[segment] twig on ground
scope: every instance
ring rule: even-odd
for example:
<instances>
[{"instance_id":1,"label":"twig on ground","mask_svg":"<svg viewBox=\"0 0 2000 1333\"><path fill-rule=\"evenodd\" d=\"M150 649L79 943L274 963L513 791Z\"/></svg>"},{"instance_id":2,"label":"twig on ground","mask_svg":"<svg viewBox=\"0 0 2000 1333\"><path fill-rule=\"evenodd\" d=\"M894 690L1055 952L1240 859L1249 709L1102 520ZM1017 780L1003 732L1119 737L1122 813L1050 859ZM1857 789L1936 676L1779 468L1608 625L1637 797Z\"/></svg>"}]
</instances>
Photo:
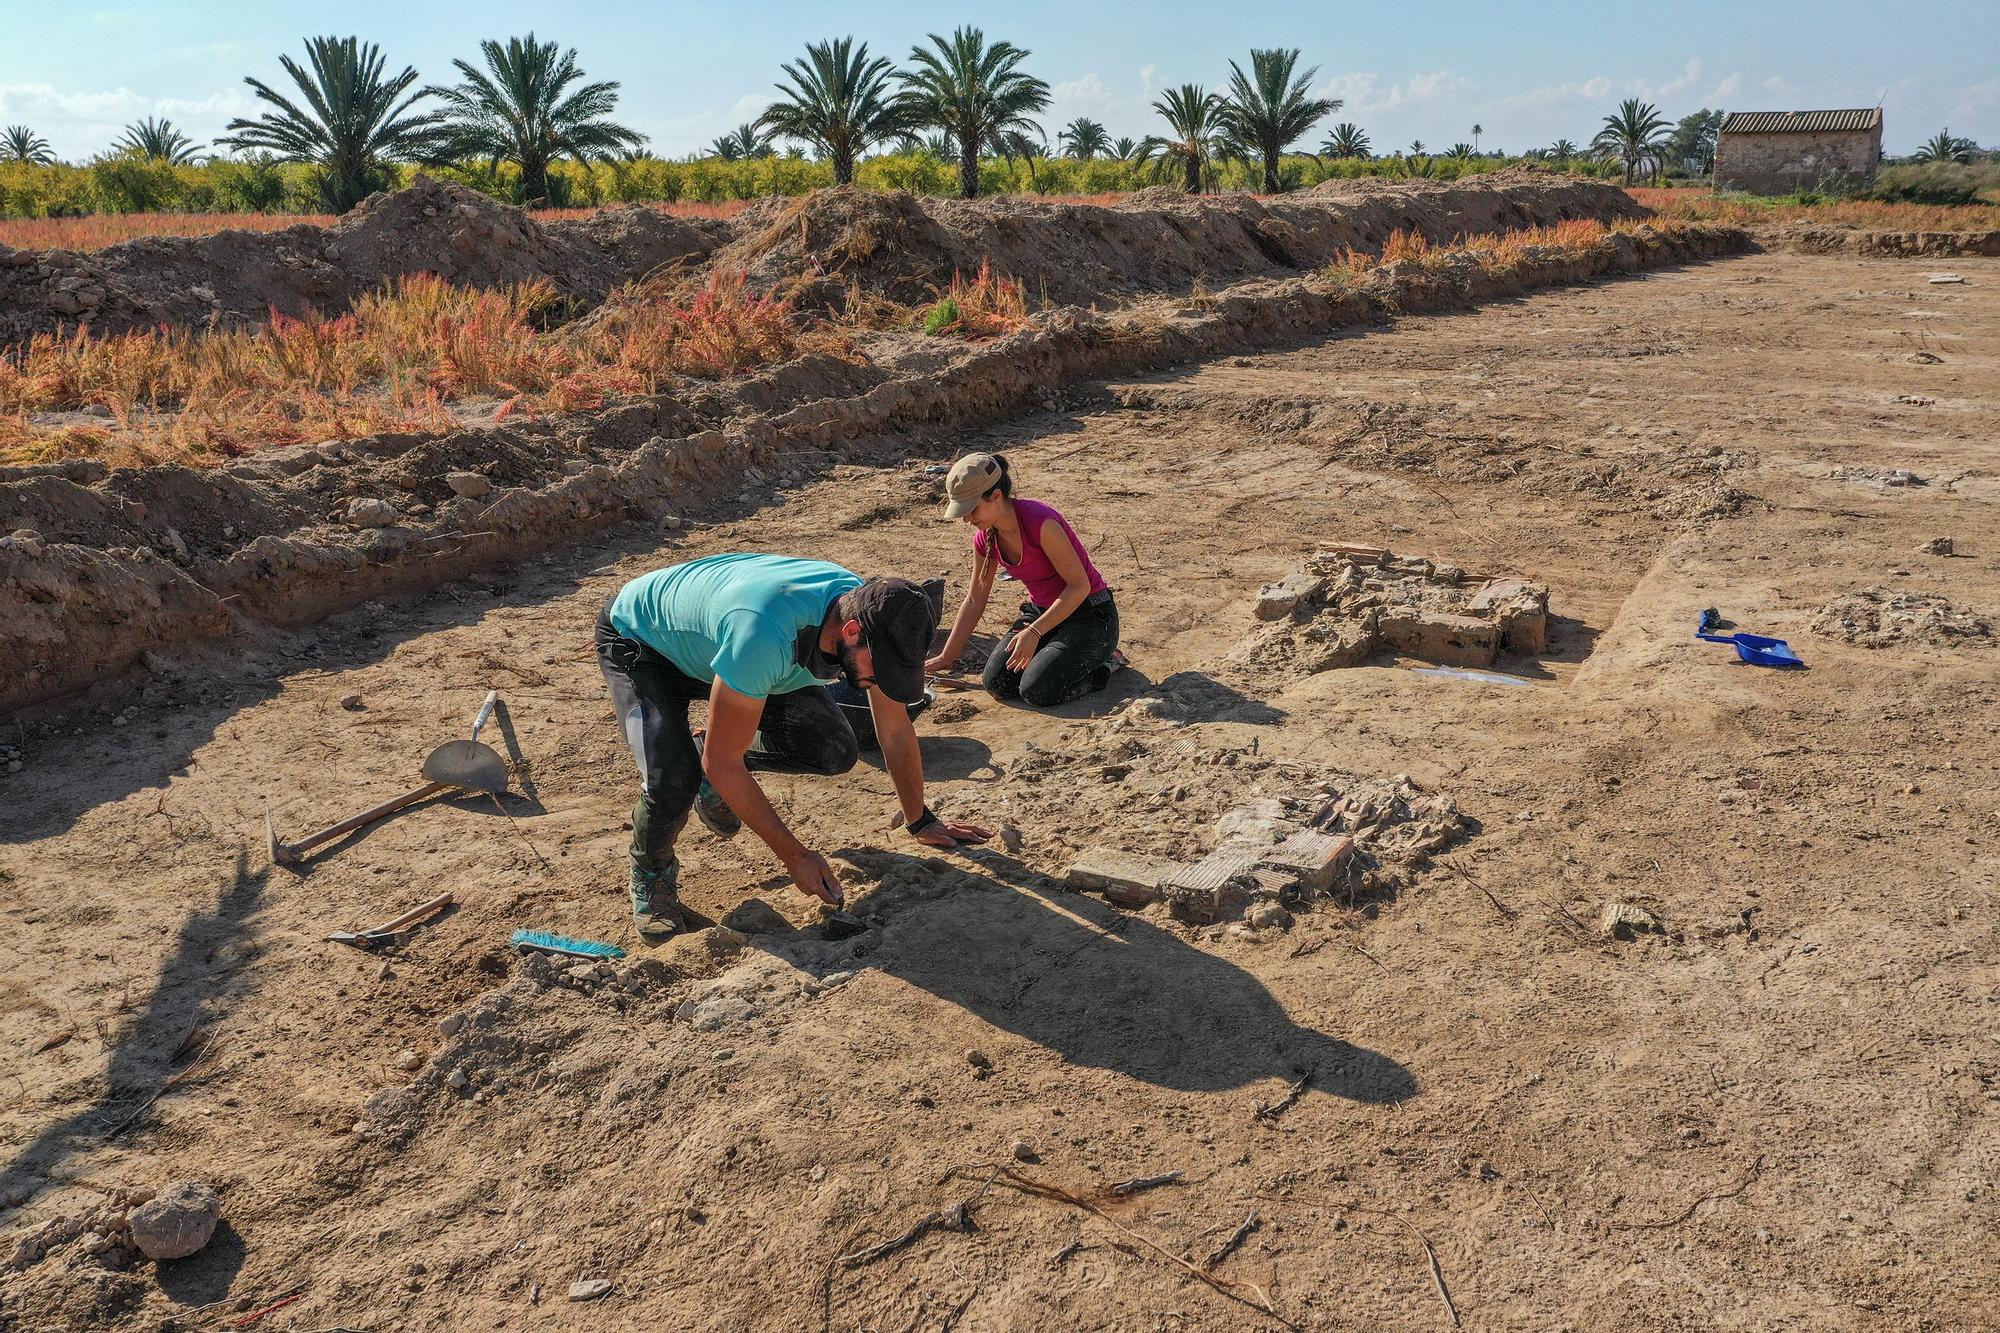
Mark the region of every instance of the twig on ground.
<instances>
[{"instance_id":1,"label":"twig on ground","mask_svg":"<svg viewBox=\"0 0 2000 1333\"><path fill-rule=\"evenodd\" d=\"M1257 1210L1252 1209L1244 1221L1204 1259L1203 1270L1212 1270L1238 1248L1250 1234L1260 1226L1260 1217Z\"/></svg>"},{"instance_id":2,"label":"twig on ground","mask_svg":"<svg viewBox=\"0 0 2000 1333\"><path fill-rule=\"evenodd\" d=\"M1149 572L1137 553L1136 546L1128 535L1126 540L1136 568L1142 573Z\"/></svg>"},{"instance_id":3,"label":"twig on ground","mask_svg":"<svg viewBox=\"0 0 2000 1333\"><path fill-rule=\"evenodd\" d=\"M1503 918L1509 921L1516 920L1520 914L1517 910L1504 903L1488 890L1466 870L1454 863L1446 861L1438 861L1434 863L1440 865L1458 875L1482 894Z\"/></svg>"},{"instance_id":4,"label":"twig on ground","mask_svg":"<svg viewBox=\"0 0 2000 1333\"><path fill-rule=\"evenodd\" d=\"M1393 972L1390 968L1374 955L1363 947L1351 941L1342 939L1338 941L1346 947L1362 956L1386 973Z\"/></svg>"},{"instance_id":5,"label":"twig on ground","mask_svg":"<svg viewBox=\"0 0 2000 1333\"><path fill-rule=\"evenodd\" d=\"M1436 1249L1426 1234L1398 1214L1378 1209L1356 1208L1355 1211L1388 1218L1402 1226L1418 1239L1423 1249L1436 1292L1444 1306L1451 1326L1456 1328L1461 1326L1461 1320L1450 1294Z\"/></svg>"},{"instance_id":6,"label":"twig on ground","mask_svg":"<svg viewBox=\"0 0 2000 1333\"><path fill-rule=\"evenodd\" d=\"M1740 1180L1728 1190L1704 1195L1696 1199L1677 1215L1669 1219L1653 1222L1613 1223L1612 1228L1620 1230L1645 1229L1664 1229L1676 1226L1690 1219L1703 1204L1737 1197L1744 1193L1760 1174L1764 1161L1763 1155L1759 1154Z\"/></svg>"},{"instance_id":7,"label":"twig on ground","mask_svg":"<svg viewBox=\"0 0 2000 1333\"><path fill-rule=\"evenodd\" d=\"M1262 1288L1253 1283L1225 1278L1209 1273L1150 1237L1124 1224L1093 1201L1062 1188L1036 1180L1002 1164L994 1169L998 1182L1023 1194L1069 1205L1090 1213L1229 1299L1257 1310L1285 1328L1296 1331L1300 1327L1279 1314ZM1179 1178L1180 1172L1155 1179L1156 1183Z\"/></svg>"},{"instance_id":8,"label":"twig on ground","mask_svg":"<svg viewBox=\"0 0 2000 1333\"><path fill-rule=\"evenodd\" d=\"M102 1132L102 1137L107 1140L115 1136L140 1118L159 1098L191 1076L201 1068L214 1043L214 1038L205 1035L196 1049L194 1061L185 1068L166 1080L156 1089L142 1100L126 1117Z\"/></svg>"},{"instance_id":9,"label":"twig on ground","mask_svg":"<svg viewBox=\"0 0 2000 1333\"><path fill-rule=\"evenodd\" d=\"M1050 1267L1059 1267L1076 1254L1088 1248L1079 1240L1070 1242L1057 1251L1050 1261Z\"/></svg>"},{"instance_id":10,"label":"twig on ground","mask_svg":"<svg viewBox=\"0 0 2000 1333\"><path fill-rule=\"evenodd\" d=\"M1287 1110L1296 1104L1310 1085L1314 1076L1314 1071L1309 1070L1292 1084L1285 1096L1275 1103L1261 1104L1256 1108L1255 1115L1259 1121L1274 1122Z\"/></svg>"},{"instance_id":11,"label":"twig on ground","mask_svg":"<svg viewBox=\"0 0 2000 1333\"><path fill-rule=\"evenodd\" d=\"M954 1230L967 1234L978 1229L970 1212L994 1182L999 1169L995 1168L974 1194L945 1211L934 1211L920 1218L902 1235L855 1252L840 1255L837 1261L841 1266L849 1268L859 1267L909 1247L934 1230ZM945 1180L951 1179L961 1169L955 1167L946 1173Z\"/></svg>"},{"instance_id":12,"label":"twig on ground","mask_svg":"<svg viewBox=\"0 0 2000 1333\"><path fill-rule=\"evenodd\" d=\"M306 1286L302 1285L291 1292L268 1304L228 1322L230 1327L235 1328L247 1327L258 1322L267 1316L301 1299L305 1293Z\"/></svg>"},{"instance_id":13,"label":"twig on ground","mask_svg":"<svg viewBox=\"0 0 2000 1333\"><path fill-rule=\"evenodd\" d=\"M1117 1195L1125 1196L1168 1184L1181 1182L1185 1175L1184 1171L1177 1170L1166 1173L1133 1178L1111 1185L1111 1192Z\"/></svg>"}]
</instances>

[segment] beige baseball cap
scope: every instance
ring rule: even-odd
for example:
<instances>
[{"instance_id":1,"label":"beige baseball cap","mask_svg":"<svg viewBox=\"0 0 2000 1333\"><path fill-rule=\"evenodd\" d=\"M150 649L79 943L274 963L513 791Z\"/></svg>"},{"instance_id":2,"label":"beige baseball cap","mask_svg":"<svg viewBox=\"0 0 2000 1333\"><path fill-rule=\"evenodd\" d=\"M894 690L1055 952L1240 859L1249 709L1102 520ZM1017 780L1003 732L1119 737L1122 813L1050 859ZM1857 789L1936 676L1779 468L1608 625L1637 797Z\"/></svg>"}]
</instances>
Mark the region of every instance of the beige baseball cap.
<instances>
[{"instance_id":1,"label":"beige baseball cap","mask_svg":"<svg viewBox=\"0 0 2000 1333\"><path fill-rule=\"evenodd\" d=\"M947 502L944 516L953 519L962 517L976 508L984 496L999 483L1002 473L998 460L989 453L973 453L960 458L954 463L946 479Z\"/></svg>"}]
</instances>

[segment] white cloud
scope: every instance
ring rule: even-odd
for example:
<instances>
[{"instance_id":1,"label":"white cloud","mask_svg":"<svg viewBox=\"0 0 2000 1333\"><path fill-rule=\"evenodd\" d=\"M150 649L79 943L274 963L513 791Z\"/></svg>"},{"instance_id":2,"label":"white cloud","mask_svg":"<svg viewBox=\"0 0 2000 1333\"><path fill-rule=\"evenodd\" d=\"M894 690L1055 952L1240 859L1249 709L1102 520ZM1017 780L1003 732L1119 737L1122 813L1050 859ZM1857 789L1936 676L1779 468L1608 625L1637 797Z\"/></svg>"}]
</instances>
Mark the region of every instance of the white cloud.
<instances>
[{"instance_id":1,"label":"white cloud","mask_svg":"<svg viewBox=\"0 0 2000 1333\"><path fill-rule=\"evenodd\" d=\"M2000 108L2000 77L1956 89L1952 94L1946 113L1949 121L1962 124L1983 121L1993 111Z\"/></svg>"},{"instance_id":2,"label":"white cloud","mask_svg":"<svg viewBox=\"0 0 2000 1333\"><path fill-rule=\"evenodd\" d=\"M1339 98L1346 113L1359 116L1414 110L1423 107L1464 101L1476 91L1475 83L1448 69L1413 75L1403 83L1386 83L1373 72L1356 72L1333 76L1323 81L1314 91L1317 96Z\"/></svg>"}]
</instances>

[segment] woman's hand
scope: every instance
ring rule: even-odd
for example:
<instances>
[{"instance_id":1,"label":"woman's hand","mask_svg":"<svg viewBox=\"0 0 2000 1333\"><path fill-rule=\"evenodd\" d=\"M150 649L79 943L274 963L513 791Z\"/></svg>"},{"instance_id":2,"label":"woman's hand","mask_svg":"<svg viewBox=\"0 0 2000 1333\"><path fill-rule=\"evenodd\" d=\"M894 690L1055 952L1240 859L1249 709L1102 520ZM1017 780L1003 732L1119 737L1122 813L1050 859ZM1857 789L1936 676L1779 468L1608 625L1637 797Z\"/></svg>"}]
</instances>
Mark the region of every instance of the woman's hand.
<instances>
[{"instance_id":1,"label":"woman's hand","mask_svg":"<svg viewBox=\"0 0 2000 1333\"><path fill-rule=\"evenodd\" d=\"M941 653L926 660L924 670L927 675L938 675L950 673L956 664L956 657L948 657Z\"/></svg>"},{"instance_id":2,"label":"woman's hand","mask_svg":"<svg viewBox=\"0 0 2000 1333\"><path fill-rule=\"evenodd\" d=\"M1022 628L1013 637L1007 663L1008 669L1018 672L1024 672L1032 662L1041 644L1041 634L1031 625Z\"/></svg>"}]
</instances>

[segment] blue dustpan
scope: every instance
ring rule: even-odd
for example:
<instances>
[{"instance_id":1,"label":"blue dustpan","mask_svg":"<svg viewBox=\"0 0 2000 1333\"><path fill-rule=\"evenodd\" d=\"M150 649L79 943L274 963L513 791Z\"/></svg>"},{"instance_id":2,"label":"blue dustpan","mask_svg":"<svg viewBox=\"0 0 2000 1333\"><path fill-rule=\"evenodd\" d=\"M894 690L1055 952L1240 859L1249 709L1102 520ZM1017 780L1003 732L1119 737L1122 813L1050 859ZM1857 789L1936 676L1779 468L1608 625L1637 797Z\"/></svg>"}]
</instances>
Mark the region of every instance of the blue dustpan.
<instances>
[{"instance_id":1,"label":"blue dustpan","mask_svg":"<svg viewBox=\"0 0 2000 1333\"><path fill-rule=\"evenodd\" d=\"M1698 632L1696 638L1709 642L1729 644L1735 647L1741 661L1750 665L1778 668L1802 668L1806 666L1785 640L1741 632L1725 635Z\"/></svg>"}]
</instances>

